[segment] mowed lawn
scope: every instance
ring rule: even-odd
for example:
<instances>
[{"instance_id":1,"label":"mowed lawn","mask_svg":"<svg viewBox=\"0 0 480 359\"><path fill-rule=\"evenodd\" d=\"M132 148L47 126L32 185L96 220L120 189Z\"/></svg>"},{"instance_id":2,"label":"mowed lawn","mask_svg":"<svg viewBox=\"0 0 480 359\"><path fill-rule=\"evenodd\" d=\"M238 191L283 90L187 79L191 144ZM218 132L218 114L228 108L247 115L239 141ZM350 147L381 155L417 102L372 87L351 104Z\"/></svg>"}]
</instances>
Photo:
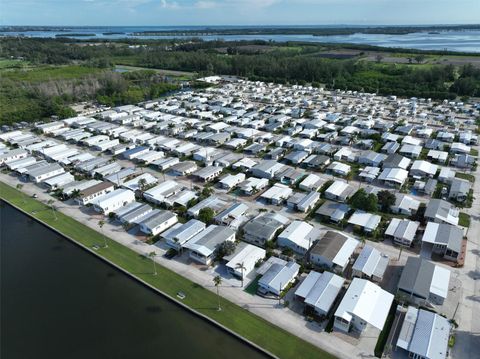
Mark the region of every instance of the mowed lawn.
<instances>
[{"instance_id":1,"label":"mowed lawn","mask_svg":"<svg viewBox=\"0 0 480 359\"><path fill-rule=\"evenodd\" d=\"M220 299L222 311L217 311L217 299L216 295L203 287L157 264L158 275L153 275L153 265L151 260L112 240L108 240L108 248L102 248L104 242L102 234L55 210L57 218L55 221L54 213L50 207L1 182L0 183L0 197L30 213L33 217L53 227L65 235L92 249L95 245L102 247L95 251L101 256L113 262L122 268L174 298L177 292L182 291L186 296L182 302L218 322L281 358L311 358L328 359L334 357L311 344L295 336L223 298Z\"/></svg>"}]
</instances>

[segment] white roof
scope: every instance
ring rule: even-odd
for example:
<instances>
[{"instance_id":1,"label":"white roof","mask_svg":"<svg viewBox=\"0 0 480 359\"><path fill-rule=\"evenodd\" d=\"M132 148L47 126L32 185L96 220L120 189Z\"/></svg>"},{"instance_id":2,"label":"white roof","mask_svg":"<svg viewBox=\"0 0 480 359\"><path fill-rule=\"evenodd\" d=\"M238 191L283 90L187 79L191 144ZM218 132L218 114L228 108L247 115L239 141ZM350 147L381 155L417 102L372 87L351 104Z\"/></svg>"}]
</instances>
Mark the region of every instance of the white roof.
<instances>
[{"instance_id":1,"label":"white roof","mask_svg":"<svg viewBox=\"0 0 480 359\"><path fill-rule=\"evenodd\" d=\"M447 298L449 288L449 284L451 271L438 265L435 266L431 283L430 290L431 293L443 298Z\"/></svg>"},{"instance_id":2,"label":"white roof","mask_svg":"<svg viewBox=\"0 0 480 359\"><path fill-rule=\"evenodd\" d=\"M365 245L355 262L353 266L353 270L357 270L361 272L370 277L371 276L382 277L387 267L389 260L388 256L382 253L373 247L369 245Z\"/></svg>"},{"instance_id":3,"label":"white roof","mask_svg":"<svg viewBox=\"0 0 480 359\"><path fill-rule=\"evenodd\" d=\"M350 321L353 314L381 331L384 325L394 298L394 296L382 289L377 285L367 280L358 278L354 278L336 311L335 316Z\"/></svg>"},{"instance_id":4,"label":"white roof","mask_svg":"<svg viewBox=\"0 0 480 359\"><path fill-rule=\"evenodd\" d=\"M360 226L366 229L371 230L375 230L379 224L381 220L381 216L374 214L373 214L359 210L356 210L353 215L352 215L348 221L348 223Z\"/></svg>"},{"instance_id":5,"label":"white roof","mask_svg":"<svg viewBox=\"0 0 480 359\"><path fill-rule=\"evenodd\" d=\"M330 310L340 290L345 282L343 278L335 274L326 271L322 273L311 271L295 292L296 295L305 299L305 303L310 305L326 313Z\"/></svg>"},{"instance_id":6,"label":"white roof","mask_svg":"<svg viewBox=\"0 0 480 359\"><path fill-rule=\"evenodd\" d=\"M300 247L308 250L313 243L317 239L319 232L313 226L303 221L296 220L291 223L287 228L280 233L278 240L285 240L290 241L294 243Z\"/></svg>"}]
</instances>

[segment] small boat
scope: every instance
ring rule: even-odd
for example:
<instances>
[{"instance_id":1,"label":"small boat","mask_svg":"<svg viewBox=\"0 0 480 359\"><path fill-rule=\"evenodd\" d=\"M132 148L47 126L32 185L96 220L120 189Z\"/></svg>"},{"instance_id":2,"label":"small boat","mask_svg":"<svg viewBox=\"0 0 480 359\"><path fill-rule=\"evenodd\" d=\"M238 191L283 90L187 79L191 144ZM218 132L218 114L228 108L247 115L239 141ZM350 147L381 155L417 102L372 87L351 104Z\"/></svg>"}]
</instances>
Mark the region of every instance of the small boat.
<instances>
[{"instance_id":1,"label":"small boat","mask_svg":"<svg viewBox=\"0 0 480 359\"><path fill-rule=\"evenodd\" d=\"M184 292L178 291L180 292L177 292L176 296L180 299L182 300L185 299L186 296Z\"/></svg>"}]
</instances>

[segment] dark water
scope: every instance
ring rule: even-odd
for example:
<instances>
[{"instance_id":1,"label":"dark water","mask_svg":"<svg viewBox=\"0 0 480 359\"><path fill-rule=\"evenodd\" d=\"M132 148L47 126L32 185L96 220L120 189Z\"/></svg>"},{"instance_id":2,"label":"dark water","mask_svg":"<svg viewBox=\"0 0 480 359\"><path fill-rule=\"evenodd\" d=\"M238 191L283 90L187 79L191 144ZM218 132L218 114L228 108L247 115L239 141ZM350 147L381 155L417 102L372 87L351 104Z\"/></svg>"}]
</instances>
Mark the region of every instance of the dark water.
<instances>
[{"instance_id":1,"label":"dark water","mask_svg":"<svg viewBox=\"0 0 480 359\"><path fill-rule=\"evenodd\" d=\"M131 279L8 205L0 203L1 273L1 327L0 358L64 359L125 358L265 358L261 354L235 338L170 302Z\"/></svg>"},{"instance_id":2,"label":"dark water","mask_svg":"<svg viewBox=\"0 0 480 359\"><path fill-rule=\"evenodd\" d=\"M427 32L429 31L418 32L402 35L376 34L365 34L359 33L348 35L324 36L280 34L266 35L194 35L206 41L220 39L233 41L246 40L260 40L281 42L294 41L306 42L349 43L389 47L418 49L425 50L443 50L469 52L476 53L480 52L480 30L450 30L452 31ZM54 37L58 34L66 35L71 34L83 34L88 36L70 36L79 39L118 39L125 38L148 39L169 39L183 36L133 36L135 32L203 29L206 27L196 26L183 26L179 27L171 26L125 26L105 27L67 27L61 28L57 27L47 28L22 32L16 31L0 31L0 36ZM209 26L213 29L236 28L236 27ZM317 26L327 28L329 26ZM111 32L113 34L104 34Z\"/></svg>"}]
</instances>

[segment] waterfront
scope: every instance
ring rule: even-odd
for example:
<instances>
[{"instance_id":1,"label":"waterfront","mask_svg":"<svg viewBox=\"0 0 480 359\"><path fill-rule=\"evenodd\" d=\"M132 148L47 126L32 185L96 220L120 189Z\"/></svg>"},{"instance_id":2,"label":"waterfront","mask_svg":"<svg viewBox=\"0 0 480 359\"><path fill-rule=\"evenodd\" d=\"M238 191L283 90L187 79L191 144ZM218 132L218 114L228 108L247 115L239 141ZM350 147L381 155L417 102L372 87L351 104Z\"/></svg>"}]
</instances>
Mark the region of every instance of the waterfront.
<instances>
[{"instance_id":1,"label":"waterfront","mask_svg":"<svg viewBox=\"0 0 480 359\"><path fill-rule=\"evenodd\" d=\"M2 202L0 211L1 235L1 357L6 359L17 358L141 358L166 357L187 358L195 356L199 358L218 358L222 357L237 358L263 358L262 354L242 342L158 295L25 215Z\"/></svg>"},{"instance_id":2,"label":"waterfront","mask_svg":"<svg viewBox=\"0 0 480 359\"><path fill-rule=\"evenodd\" d=\"M451 31L427 32L416 32L400 35L355 33L350 35L318 36L300 34L296 35L279 34L269 35L194 35L193 37L200 38L206 41L221 39L228 41L255 40L282 42L294 41L299 42L330 43L346 43L398 48L408 48L422 50L444 50L476 53L480 52L480 30L453 30ZM116 27L76 27L54 28L50 31L43 29L36 31L0 31L0 36L52 37L59 35L83 40L92 39L120 39L124 38L137 39L159 39L188 38L193 36L135 36L134 33L162 31L167 31L200 29L203 27L178 27L158 26L146 27L118 26ZM222 29L222 27L211 26L212 29ZM82 36L68 36L70 31L71 35L82 34Z\"/></svg>"}]
</instances>

